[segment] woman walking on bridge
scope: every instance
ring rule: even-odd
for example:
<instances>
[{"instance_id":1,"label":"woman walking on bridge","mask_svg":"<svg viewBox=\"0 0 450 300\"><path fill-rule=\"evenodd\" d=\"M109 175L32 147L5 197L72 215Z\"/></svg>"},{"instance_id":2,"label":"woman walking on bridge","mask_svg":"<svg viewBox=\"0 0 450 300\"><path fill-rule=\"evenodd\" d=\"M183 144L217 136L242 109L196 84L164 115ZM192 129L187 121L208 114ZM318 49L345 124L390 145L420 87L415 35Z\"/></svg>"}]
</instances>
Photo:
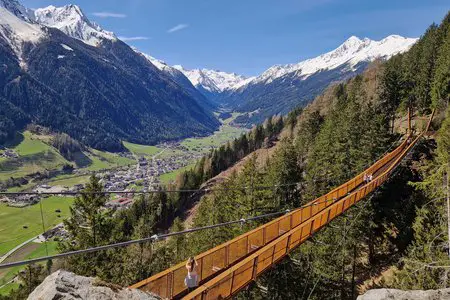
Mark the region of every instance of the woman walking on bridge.
<instances>
[{"instance_id":1,"label":"woman walking on bridge","mask_svg":"<svg viewBox=\"0 0 450 300\"><path fill-rule=\"evenodd\" d=\"M190 257L187 262L186 264L186 268L188 272L188 273L185 279L185 284L188 289L188 292L191 292L194 288L198 286L198 275L196 269L197 265L198 265L194 257Z\"/></svg>"}]
</instances>

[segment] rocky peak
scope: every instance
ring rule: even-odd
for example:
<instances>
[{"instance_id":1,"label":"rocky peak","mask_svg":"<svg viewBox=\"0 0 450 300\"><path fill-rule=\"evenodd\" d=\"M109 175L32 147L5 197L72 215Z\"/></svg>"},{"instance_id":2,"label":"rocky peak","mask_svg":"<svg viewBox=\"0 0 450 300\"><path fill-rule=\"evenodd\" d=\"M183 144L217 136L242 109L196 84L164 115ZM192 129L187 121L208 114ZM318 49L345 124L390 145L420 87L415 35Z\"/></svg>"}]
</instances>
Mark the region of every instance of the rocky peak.
<instances>
[{"instance_id":1,"label":"rocky peak","mask_svg":"<svg viewBox=\"0 0 450 300\"><path fill-rule=\"evenodd\" d=\"M25 21L30 22L34 20L34 18L33 11L26 8L18 1L16 0L0 0L0 7L2 7L6 9L16 16Z\"/></svg>"},{"instance_id":2,"label":"rocky peak","mask_svg":"<svg viewBox=\"0 0 450 300\"><path fill-rule=\"evenodd\" d=\"M34 11L35 19L40 24L58 29L70 36L91 45L96 46L100 43L102 39L113 40L117 39L113 33L103 29L97 24L89 20L81 9L81 8L76 5L70 4L72 5L66 5L62 7L49 6L44 8L39 8Z\"/></svg>"}]
</instances>

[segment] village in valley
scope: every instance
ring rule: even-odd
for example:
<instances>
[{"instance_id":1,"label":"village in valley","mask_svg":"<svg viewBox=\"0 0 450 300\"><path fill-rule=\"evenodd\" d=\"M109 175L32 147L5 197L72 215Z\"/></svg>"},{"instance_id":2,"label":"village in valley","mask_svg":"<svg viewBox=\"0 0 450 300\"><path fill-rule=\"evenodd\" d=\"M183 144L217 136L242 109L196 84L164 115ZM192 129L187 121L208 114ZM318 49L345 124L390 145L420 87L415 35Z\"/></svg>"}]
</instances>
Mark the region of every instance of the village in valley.
<instances>
[{"instance_id":1,"label":"village in valley","mask_svg":"<svg viewBox=\"0 0 450 300\"><path fill-rule=\"evenodd\" d=\"M137 163L110 170L104 170L93 172L89 172L77 169L72 172L76 175L96 174L94 175L100 179L100 183L104 186L105 191L110 192L119 191L123 192L132 191L146 191L155 189L162 184L160 177L165 174L175 172L193 163L203 155L201 152L191 151L180 143L172 142L159 145L162 150L153 156L147 156L129 153L123 153L122 155L135 160ZM38 194L13 195L0 198L0 202L6 203L8 206L19 207L37 204L42 197L39 193L49 194L47 193L62 193L66 192L75 193L80 191L84 188L84 184L80 183L72 186L62 185L51 185L43 183L35 186L31 191ZM112 194L111 200L107 203L107 207L116 208L125 208L132 204L133 200L132 194L122 194L118 196ZM2 154L11 157L18 157L17 153L12 150L7 149ZM176 155L163 155L165 151L176 153Z\"/></svg>"}]
</instances>

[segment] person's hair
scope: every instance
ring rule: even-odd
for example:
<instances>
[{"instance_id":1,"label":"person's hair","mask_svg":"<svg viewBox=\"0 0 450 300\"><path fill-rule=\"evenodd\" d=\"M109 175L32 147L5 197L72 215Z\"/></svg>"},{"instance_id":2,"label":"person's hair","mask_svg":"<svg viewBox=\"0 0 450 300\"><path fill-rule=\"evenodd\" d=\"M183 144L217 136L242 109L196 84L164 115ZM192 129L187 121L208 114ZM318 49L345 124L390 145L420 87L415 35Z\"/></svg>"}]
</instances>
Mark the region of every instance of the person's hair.
<instances>
[{"instance_id":1,"label":"person's hair","mask_svg":"<svg viewBox=\"0 0 450 300\"><path fill-rule=\"evenodd\" d=\"M193 271L195 264L195 259L194 257L190 257L188 260L189 270L191 272Z\"/></svg>"}]
</instances>

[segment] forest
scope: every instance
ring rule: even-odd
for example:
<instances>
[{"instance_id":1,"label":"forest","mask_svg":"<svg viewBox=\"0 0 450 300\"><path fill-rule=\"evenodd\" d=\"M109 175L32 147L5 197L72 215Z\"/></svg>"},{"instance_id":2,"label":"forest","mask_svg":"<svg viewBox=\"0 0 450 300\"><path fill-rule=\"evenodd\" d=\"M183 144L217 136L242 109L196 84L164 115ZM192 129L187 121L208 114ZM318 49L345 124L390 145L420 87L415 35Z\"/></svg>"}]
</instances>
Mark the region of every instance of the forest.
<instances>
[{"instance_id":1,"label":"forest","mask_svg":"<svg viewBox=\"0 0 450 300\"><path fill-rule=\"evenodd\" d=\"M435 108L437 114L432 125L432 135L421 141L407 161L398 168L394 177L364 201L359 203L292 253L279 264L238 295L238 299L350 299L370 288L387 287L406 289L434 289L448 287L450 266L445 195L448 191L450 151L450 14L439 24L430 26L418 42L406 53L397 55L385 62L376 61L364 73L345 82L331 86L308 107L295 110L285 117L271 118L248 133L203 157L192 170L184 172L168 190L197 189L205 182L250 154L241 170L233 173L212 192L203 195L191 226L201 226L298 207L356 175L396 145L405 131L399 120L405 116L407 107L413 109L416 118L427 115ZM103 280L125 286L134 283L249 230L259 223L209 230L171 238L164 242L149 243L71 257L61 261L49 262L46 267L32 266L22 274L24 285L9 296L13 299L23 299L28 291L39 283L53 264L81 275L98 276ZM71 238L60 243L60 251L67 251L151 236L156 233L183 230L185 225L182 218L193 200L190 193L157 193L144 196L137 200L130 209L116 212L102 209L108 198L100 194L84 195L76 199L71 211L72 217L64 222ZM269 145L276 140L275 151L262 162L251 152ZM291 184L272 189L226 190L238 186L261 186ZM103 188L94 176L85 189L89 192L98 192ZM417 133L423 129L418 121L414 129Z\"/></svg>"}]
</instances>

